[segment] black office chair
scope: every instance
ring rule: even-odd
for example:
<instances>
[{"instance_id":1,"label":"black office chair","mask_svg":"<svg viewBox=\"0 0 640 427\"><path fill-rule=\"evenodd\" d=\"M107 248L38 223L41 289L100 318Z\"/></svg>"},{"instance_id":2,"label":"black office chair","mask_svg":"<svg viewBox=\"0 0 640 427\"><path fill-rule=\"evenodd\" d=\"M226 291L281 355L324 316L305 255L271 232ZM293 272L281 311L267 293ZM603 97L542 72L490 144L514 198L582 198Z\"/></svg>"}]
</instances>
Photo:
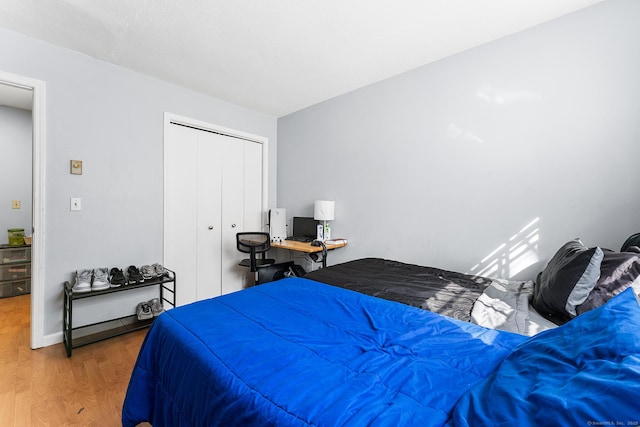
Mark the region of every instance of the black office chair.
<instances>
[{"instance_id":1,"label":"black office chair","mask_svg":"<svg viewBox=\"0 0 640 427\"><path fill-rule=\"evenodd\" d=\"M239 252L250 254L249 259L243 259L238 265L245 267L249 267L251 272L257 273L260 268L271 266L275 263L276 259L266 259L266 252L271 248L270 241L270 237L269 233L263 232L240 232L236 234L237 248ZM255 274L255 284L259 284L258 274ZM261 255L260 259L257 255Z\"/></svg>"},{"instance_id":2,"label":"black office chair","mask_svg":"<svg viewBox=\"0 0 640 427\"><path fill-rule=\"evenodd\" d=\"M623 243L620 252L639 252L636 248L640 247L640 233L636 233L632 235Z\"/></svg>"}]
</instances>

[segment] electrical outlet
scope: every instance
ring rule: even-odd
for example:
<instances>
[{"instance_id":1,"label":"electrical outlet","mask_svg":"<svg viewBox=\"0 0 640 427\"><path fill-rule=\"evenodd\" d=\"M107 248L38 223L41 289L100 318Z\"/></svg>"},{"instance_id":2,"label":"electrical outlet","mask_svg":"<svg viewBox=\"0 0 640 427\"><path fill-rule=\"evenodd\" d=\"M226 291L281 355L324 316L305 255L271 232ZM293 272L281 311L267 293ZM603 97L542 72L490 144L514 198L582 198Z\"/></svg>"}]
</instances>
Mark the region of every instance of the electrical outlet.
<instances>
[{"instance_id":1,"label":"electrical outlet","mask_svg":"<svg viewBox=\"0 0 640 427\"><path fill-rule=\"evenodd\" d=\"M19 200L12 200L12 209L21 209L21 201Z\"/></svg>"}]
</instances>

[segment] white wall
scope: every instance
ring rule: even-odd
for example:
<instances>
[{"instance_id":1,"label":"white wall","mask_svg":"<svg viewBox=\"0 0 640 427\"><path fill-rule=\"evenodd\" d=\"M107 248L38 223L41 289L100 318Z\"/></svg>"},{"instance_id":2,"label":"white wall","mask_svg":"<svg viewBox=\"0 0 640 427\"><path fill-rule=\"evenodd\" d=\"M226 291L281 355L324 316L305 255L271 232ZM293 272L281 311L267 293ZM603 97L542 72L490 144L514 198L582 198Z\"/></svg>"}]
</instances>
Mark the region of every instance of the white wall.
<instances>
[{"instance_id":1,"label":"white wall","mask_svg":"<svg viewBox=\"0 0 640 427\"><path fill-rule=\"evenodd\" d=\"M276 178L277 123L275 118L193 92L92 58L78 53L29 38L8 30L0 29L0 70L46 82L46 150L45 225L46 229L45 264L45 335L60 334L62 330L62 285L65 280L71 280L75 269L137 265L162 262L163 236L163 113L168 112L269 138L270 196L275 202ZM140 295L123 295L94 302L89 314L105 317L123 309L133 314ZM71 159L83 160L83 175L69 175L69 163ZM82 212L70 212L70 197L82 197Z\"/></svg>"},{"instance_id":2,"label":"white wall","mask_svg":"<svg viewBox=\"0 0 640 427\"><path fill-rule=\"evenodd\" d=\"M0 244L8 244L8 237L7 228L25 228L25 235L31 235L32 217L32 125L31 112L20 109L0 106ZM12 209L12 200L19 200L21 204L21 209Z\"/></svg>"},{"instance_id":3,"label":"white wall","mask_svg":"<svg viewBox=\"0 0 640 427\"><path fill-rule=\"evenodd\" d=\"M419 264L495 276L532 278L561 244L577 236L590 246L598 245L618 250L628 235L639 231L640 133L640 1L612 0L288 115L278 120L279 148L278 207L287 208L287 216L312 215L314 199L336 200L333 236L348 237L351 245L330 255L329 264L367 256L383 257Z\"/></svg>"}]
</instances>

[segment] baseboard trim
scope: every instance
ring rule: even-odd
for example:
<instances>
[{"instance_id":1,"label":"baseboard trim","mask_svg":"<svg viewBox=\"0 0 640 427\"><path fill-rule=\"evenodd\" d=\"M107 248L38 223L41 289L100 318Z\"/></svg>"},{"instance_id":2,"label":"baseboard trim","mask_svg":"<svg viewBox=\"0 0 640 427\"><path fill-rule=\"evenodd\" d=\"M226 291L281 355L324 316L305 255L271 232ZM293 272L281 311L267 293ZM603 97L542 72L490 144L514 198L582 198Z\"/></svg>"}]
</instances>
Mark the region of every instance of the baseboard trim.
<instances>
[{"instance_id":1,"label":"baseboard trim","mask_svg":"<svg viewBox=\"0 0 640 427\"><path fill-rule=\"evenodd\" d=\"M53 345L58 344L63 342L63 336L62 332L58 332L58 333L51 334L43 336L43 346L46 347Z\"/></svg>"}]
</instances>

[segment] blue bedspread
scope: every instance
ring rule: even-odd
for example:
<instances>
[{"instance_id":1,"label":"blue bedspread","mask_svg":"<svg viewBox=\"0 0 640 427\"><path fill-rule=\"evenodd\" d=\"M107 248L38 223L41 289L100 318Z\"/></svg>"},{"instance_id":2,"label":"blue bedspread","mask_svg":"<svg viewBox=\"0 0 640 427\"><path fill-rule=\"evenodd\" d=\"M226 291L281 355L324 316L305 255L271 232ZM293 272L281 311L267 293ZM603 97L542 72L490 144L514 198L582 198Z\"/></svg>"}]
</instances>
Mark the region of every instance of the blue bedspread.
<instances>
[{"instance_id":1,"label":"blue bedspread","mask_svg":"<svg viewBox=\"0 0 640 427\"><path fill-rule=\"evenodd\" d=\"M491 374L515 346L525 341L527 337L483 328L419 309L300 278L290 278L171 310L161 315L149 330L131 378L123 410L123 426L133 426L142 421L150 421L154 427L219 425L266 426L320 425L438 426L448 422L455 404L465 392Z\"/></svg>"},{"instance_id":2,"label":"blue bedspread","mask_svg":"<svg viewBox=\"0 0 640 427\"><path fill-rule=\"evenodd\" d=\"M492 374L465 393L455 407L451 425L456 427L503 426L640 426L640 308L631 287L601 307L579 316L561 327L540 333L516 347Z\"/></svg>"},{"instance_id":3,"label":"blue bedspread","mask_svg":"<svg viewBox=\"0 0 640 427\"><path fill-rule=\"evenodd\" d=\"M640 308L631 288L597 309L592 310L559 327L539 334L531 338L476 326L426 311L304 279L288 279L175 309L161 315L149 330L131 378L123 410L123 426L133 426L142 421L150 421L154 427L227 425L256 426L285 426L308 425L451 426L640 425Z\"/></svg>"}]
</instances>

